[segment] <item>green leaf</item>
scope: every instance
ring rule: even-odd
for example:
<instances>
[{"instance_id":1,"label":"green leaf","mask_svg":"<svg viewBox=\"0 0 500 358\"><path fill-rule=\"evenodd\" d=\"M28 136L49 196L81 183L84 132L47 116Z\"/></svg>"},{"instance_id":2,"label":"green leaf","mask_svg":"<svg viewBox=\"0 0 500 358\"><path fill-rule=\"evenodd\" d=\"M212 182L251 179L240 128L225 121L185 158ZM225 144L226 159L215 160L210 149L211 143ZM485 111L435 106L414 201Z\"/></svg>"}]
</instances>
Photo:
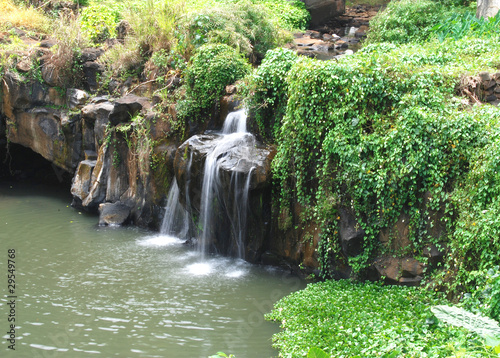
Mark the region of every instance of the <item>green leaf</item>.
<instances>
[{"instance_id":1,"label":"green leaf","mask_svg":"<svg viewBox=\"0 0 500 358\"><path fill-rule=\"evenodd\" d=\"M321 349L316 347L313 347L309 350L307 358L308 357L309 358L330 358L330 357L326 352Z\"/></svg>"}]
</instances>

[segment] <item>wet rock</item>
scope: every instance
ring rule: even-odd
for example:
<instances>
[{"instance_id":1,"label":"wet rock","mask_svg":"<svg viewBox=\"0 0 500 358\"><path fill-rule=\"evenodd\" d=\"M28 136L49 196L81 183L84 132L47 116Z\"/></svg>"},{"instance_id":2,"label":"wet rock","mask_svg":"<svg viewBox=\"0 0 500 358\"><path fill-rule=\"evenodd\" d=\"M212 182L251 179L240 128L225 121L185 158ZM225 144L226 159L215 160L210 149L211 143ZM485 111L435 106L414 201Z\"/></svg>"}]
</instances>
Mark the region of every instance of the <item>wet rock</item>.
<instances>
[{"instance_id":1,"label":"wet rock","mask_svg":"<svg viewBox=\"0 0 500 358\"><path fill-rule=\"evenodd\" d=\"M400 261L398 258L388 257L384 257L374 260L373 266L377 271L380 277L386 279L384 280L388 283L394 284L398 283L401 277L400 266Z\"/></svg>"},{"instance_id":2,"label":"wet rock","mask_svg":"<svg viewBox=\"0 0 500 358\"><path fill-rule=\"evenodd\" d=\"M355 31L354 37L355 36L357 38L362 38L366 37L366 33L368 30L368 26L364 25L360 27Z\"/></svg>"},{"instance_id":3,"label":"wet rock","mask_svg":"<svg viewBox=\"0 0 500 358\"><path fill-rule=\"evenodd\" d=\"M359 225L356 219L351 211L345 208L340 208L340 225L339 232L342 250L346 256L355 257L363 252L363 244L365 233L365 231L359 227Z\"/></svg>"},{"instance_id":4,"label":"wet rock","mask_svg":"<svg viewBox=\"0 0 500 358\"><path fill-rule=\"evenodd\" d=\"M111 226L120 226L126 223L129 218L130 214L130 208L127 206L119 202L114 203L104 203L99 205L99 225L102 226L108 225Z\"/></svg>"},{"instance_id":5,"label":"wet rock","mask_svg":"<svg viewBox=\"0 0 500 358\"><path fill-rule=\"evenodd\" d=\"M103 145L100 149L98 154L98 158L92 171L90 184L88 194L82 201L82 206L90 211L95 211L99 204L104 203L106 196L106 192L108 181L108 175L111 161L108 155L108 150L107 146Z\"/></svg>"},{"instance_id":6,"label":"wet rock","mask_svg":"<svg viewBox=\"0 0 500 358\"><path fill-rule=\"evenodd\" d=\"M425 269L425 265L414 258L405 258L401 260L401 273L402 277L410 277L422 276L423 274Z\"/></svg>"},{"instance_id":7,"label":"wet rock","mask_svg":"<svg viewBox=\"0 0 500 358\"><path fill-rule=\"evenodd\" d=\"M398 282L399 285L403 286L407 286L414 287L419 286L421 282L424 279L420 276L415 276L417 277L401 277Z\"/></svg>"},{"instance_id":8,"label":"wet rock","mask_svg":"<svg viewBox=\"0 0 500 358\"><path fill-rule=\"evenodd\" d=\"M429 258L429 263L433 266L437 266L437 264L443 262L446 250L446 246L442 245L431 244L424 248L422 255L425 257Z\"/></svg>"},{"instance_id":9,"label":"wet rock","mask_svg":"<svg viewBox=\"0 0 500 358\"><path fill-rule=\"evenodd\" d=\"M425 269L425 265L413 258L399 258L385 256L375 259L372 266L376 272L376 276L371 278L376 280L382 278L384 279L386 283L393 284L399 284L409 286L415 286L420 283Z\"/></svg>"}]
</instances>

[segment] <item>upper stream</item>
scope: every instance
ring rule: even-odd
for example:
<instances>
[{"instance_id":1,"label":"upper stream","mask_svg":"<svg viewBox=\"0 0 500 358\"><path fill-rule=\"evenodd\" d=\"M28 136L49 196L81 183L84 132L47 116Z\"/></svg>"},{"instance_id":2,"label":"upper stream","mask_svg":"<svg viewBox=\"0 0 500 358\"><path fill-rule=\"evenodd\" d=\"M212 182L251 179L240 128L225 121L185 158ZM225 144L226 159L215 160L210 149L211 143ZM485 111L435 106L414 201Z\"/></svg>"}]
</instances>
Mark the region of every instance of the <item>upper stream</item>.
<instances>
[{"instance_id":1,"label":"upper stream","mask_svg":"<svg viewBox=\"0 0 500 358\"><path fill-rule=\"evenodd\" d=\"M206 357L220 351L240 357L277 357L277 352L271 346L271 336L279 330L278 324L263 321L263 314L270 311L274 302L293 291L304 287L304 283L282 271L249 264L241 260L208 255L201 261L199 252L182 244L181 239L133 228L106 228L96 226L97 218L70 208L71 197L66 189L53 190L44 186L30 186L0 183L0 264L2 283L0 326L2 339L0 356L7 357ZM16 352L7 349L7 253L8 249L16 249Z\"/></svg>"}]
</instances>

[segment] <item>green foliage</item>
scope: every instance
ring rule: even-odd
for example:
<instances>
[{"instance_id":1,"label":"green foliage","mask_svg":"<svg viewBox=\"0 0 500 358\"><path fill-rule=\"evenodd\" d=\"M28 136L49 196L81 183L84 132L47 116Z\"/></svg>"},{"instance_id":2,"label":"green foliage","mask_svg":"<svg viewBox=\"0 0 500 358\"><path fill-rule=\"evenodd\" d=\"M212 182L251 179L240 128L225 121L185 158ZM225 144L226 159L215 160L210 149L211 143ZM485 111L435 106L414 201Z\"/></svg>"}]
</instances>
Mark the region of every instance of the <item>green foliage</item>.
<instances>
[{"instance_id":1,"label":"green foliage","mask_svg":"<svg viewBox=\"0 0 500 358\"><path fill-rule=\"evenodd\" d=\"M462 224L471 230L466 223L469 212L484 215L490 235L484 232L484 241L471 238L478 232L469 230L469 237L457 241L457 253L470 247L479 255L491 257L488 268L498 257L497 239L493 239L499 229L497 212L481 212L492 207L488 201L474 211L466 205L461 208L453 188L463 188L471 163L479 160L476 155L487 155L492 161L497 159L484 150L498 128L498 109L491 107L463 111L459 100L453 97L459 75L464 69L481 68L493 65L499 50L498 42L492 40L466 39L456 42L431 42L425 46L415 45L399 46L388 44L368 46L354 56L335 62L321 62L309 59L286 62L276 81L271 74L275 70L257 69L254 93L260 103L280 103L278 109L286 112L277 133L278 152L273 162L274 176L281 190L281 210L292 212L291 203L295 198L307 209L301 220L313 220L323 229L319 252L322 265L332 256L339 255L337 207L342 205L353 210L361 227L365 230L364 251L360 256L349 260L355 271L360 273L373 256L381 252L403 255L421 252L428 243L439 238L431 236L434 224L443 228L440 239L444 240ZM379 244L378 232L393 226L403 211L409 214L409 246L394 253ZM257 120L262 128L268 125L262 118L280 117L274 112L254 104ZM482 184L490 197L496 198L496 177L492 177ZM438 212L442 214L442 222L428 222ZM480 182L481 178L471 177L471 185ZM274 51L271 56L283 56L286 52ZM463 194L469 197L474 191L469 187ZM462 218L457 226L455 221L457 211ZM476 265L478 261L472 256L470 261ZM493 169L497 164L488 162ZM286 73L289 63L292 68Z\"/></svg>"},{"instance_id":2,"label":"green foliage","mask_svg":"<svg viewBox=\"0 0 500 358\"><path fill-rule=\"evenodd\" d=\"M445 301L429 292L412 288L385 286L373 283L353 284L346 280L309 284L305 290L293 293L276 303L272 312L265 317L280 323L283 330L273 337L274 344L280 351L280 357L305 357L312 347L318 347L332 357L447 357L461 349L479 345L479 338L465 331L444 325L434 324L429 307ZM483 352L473 353L468 357L484 357Z\"/></svg>"},{"instance_id":3,"label":"green foliage","mask_svg":"<svg viewBox=\"0 0 500 358\"><path fill-rule=\"evenodd\" d=\"M456 40L460 39L466 36L489 37L495 37L499 35L500 27L500 13L498 13L493 17L486 19L482 17L478 19L473 12L469 11L470 12L458 12L431 28L430 32L436 36L440 41L444 41L445 38L452 38Z\"/></svg>"},{"instance_id":4,"label":"green foliage","mask_svg":"<svg viewBox=\"0 0 500 358\"><path fill-rule=\"evenodd\" d=\"M248 81L249 83L248 90L251 94L246 105L256 122L259 134L265 139L272 140L276 137L281 127L281 121L285 114L288 97L288 85L286 81L286 77L293 64L298 60L297 54L293 51L281 48L267 52L262 64L249 77Z\"/></svg>"},{"instance_id":5,"label":"green foliage","mask_svg":"<svg viewBox=\"0 0 500 358\"><path fill-rule=\"evenodd\" d=\"M385 10L378 13L370 22L370 28L367 35L366 43L388 42L399 43L422 42L428 38L432 28L448 16L448 10L440 1L424 0L403 0L399 1L391 1Z\"/></svg>"},{"instance_id":6,"label":"green foliage","mask_svg":"<svg viewBox=\"0 0 500 358\"><path fill-rule=\"evenodd\" d=\"M326 352L321 349L316 347L313 347L309 349L307 356L307 358L330 358L330 357Z\"/></svg>"},{"instance_id":7,"label":"green foliage","mask_svg":"<svg viewBox=\"0 0 500 358\"><path fill-rule=\"evenodd\" d=\"M232 48L226 45L220 44L209 44L201 46L192 58L191 64L187 69L185 73L186 89L186 99L178 103L179 117L197 120L202 116L208 114L223 93L225 86L231 84L244 77L250 70L250 66L247 61L243 58Z\"/></svg>"},{"instance_id":8,"label":"green foliage","mask_svg":"<svg viewBox=\"0 0 500 358\"><path fill-rule=\"evenodd\" d=\"M287 0L265 0L261 3L268 9L279 28L281 28L292 31L295 30L306 30L310 20L310 14L307 10L304 2L296 0L289 1Z\"/></svg>"},{"instance_id":9,"label":"green foliage","mask_svg":"<svg viewBox=\"0 0 500 358\"><path fill-rule=\"evenodd\" d=\"M108 38L115 37L116 33L115 28L119 19L119 13L116 11L104 5L92 5L83 9L80 13L80 24L82 32L94 43L102 43Z\"/></svg>"},{"instance_id":10,"label":"green foliage","mask_svg":"<svg viewBox=\"0 0 500 358\"><path fill-rule=\"evenodd\" d=\"M276 47L278 30L271 21L269 16L266 12L266 8L258 3L253 3L249 1L241 0L240 1L216 3L215 5L190 14L185 21L180 23L177 32L178 43L176 51L181 53L185 52L189 54L192 48L197 48L207 43L216 43L225 44L234 48L249 57L257 55L263 55L267 50Z\"/></svg>"}]
</instances>

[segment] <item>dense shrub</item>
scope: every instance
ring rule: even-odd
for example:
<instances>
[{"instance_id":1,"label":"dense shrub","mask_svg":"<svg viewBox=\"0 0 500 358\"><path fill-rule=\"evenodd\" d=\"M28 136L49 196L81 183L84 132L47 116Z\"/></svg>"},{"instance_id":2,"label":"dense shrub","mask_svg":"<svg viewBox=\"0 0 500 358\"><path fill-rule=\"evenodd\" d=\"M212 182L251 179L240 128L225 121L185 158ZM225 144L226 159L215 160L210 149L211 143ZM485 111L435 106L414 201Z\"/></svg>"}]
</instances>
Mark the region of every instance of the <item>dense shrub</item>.
<instances>
[{"instance_id":1,"label":"dense shrub","mask_svg":"<svg viewBox=\"0 0 500 358\"><path fill-rule=\"evenodd\" d=\"M267 52L262 64L249 77L249 90L251 94L246 104L257 125L256 129L261 136L268 140L274 140L281 127L281 120L285 114L288 97L288 85L286 81L286 77L293 64L299 59L298 55L293 51L281 48Z\"/></svg>"},{"instance_id":2,"label":"dense shrub","mask_svg":"<svg viewBox=\"0 0 500 358\"><path fill-rule=\"evenodd\" d=\"M185 72L186 90L186 100L179 102L179 116L196 120L199 115L207 114L222 94L226 86L233 83L242 78L250 71L250 65L239 53L229 46L221 44L208 44L200 47L192 58L191 63Z\"/></svg>"},{"instance_id":3,"label":"dense shrub","mask_svg":"<svg viewBox=\"0 0 500 358\"><path fill-rule=\"evenodd\" d=\"M274 336L274 344L280 351L280 357L305 357L311 346L321 348L332 357L448 357L464 348L471 348L467 357L484 357L488 353L485 348L475 347L482 345L481 339L474 335L441 323L436 324L430 311L431 306L443 301L427 291L409 288L379 285L371 283L355 284L345 280L309 284L306 289L287 296L275 304L273 311L265 317L280 323L283 330Z\"/></svg>"},{"instance_id":4,"label":"dense shrub","mask_svg":"<svg viewBox=\"0 0 500 358\"><path fill-rule=\"evenodd\" d=\"M254 55L262 56L267 50L276 47L278 30L271 21L265 7L259 4L253 4L248 1L241 0L236 2L227 2L198 11L192 13L187 16L186 20L178 24L177 37L178 41L177 52L190 54L192 48L196 48L207 43L221 43L232 47L249 56Z\"/></svg>"},{"instance_id":5,"label":"dense shrub","mask_svg":"<svg viewBox=\"0 0 500 358\"><path fill-rule=\"evenodd\" d=\"M340 254L337 207L346 206L354 211L360 225L366 232L363 254L349 260L356 272L362 270L373 256L381 252L402 255L418 252L432 239L429 232L428 220L431 213L439 210L446 213L442 223L449 234L453 232L459 205L451 199L454 188L464 186L470 167L476 162L475 153L484 153L490 136L487 131L496 131L498 110L492 107L487 115L483 109L474 108L470 111L463 111L458 100L453 97L459 73L476 68L495 65L500 48L497 42L488 40L466 40L458 42L430 43L425 46L410 45L406 46L386 45L368 46L353 57L336 62L321 62L303 58L292 66L287 76L288 102L278 137L278 152L273 162L274 176L280 184L282 209L292 211L290 205L295 197L307 210L301 220L315 220L323 229L320 253L323 263L332 252ZM403 211L410 215L409 234L410 245L400 252L392 252L378 243L379 230L393 226ZM497 243L486 238L484 242L492 243L492 247L481 246L493 258ZM440 240L453 239L451 235ZM471 212L465 206L463 212Z\"/></svg>"},{"instance_id":6,"label":"dense shrub","mask_svg":"<svg viewBox=\"0 0 500 358\"><path fill-rule=\"evenodd\" d=\"M119 19L119 13L111 8L104 5L92 5L84 8L80 13L80 23L81 31L88 36L89 39L95 43L99 43L103 42L108 38L115 37L116 33L115 29Z\"/></svg>"},{"instance_id":7,"label":"dense shrub","mask_svg":"<svg viewBox=\"0 0 500 358\"><path fill-rule=\"evenodd\" d=\"M417 42L426 40L429 36L432 27L439 23L449 15L448 9L442 5L439 1L425 0L403 0L399 1L391 1L385 10L378 13L370 22L370 28L366 40L367 43L383 42L404 43Z\"/></svg>"}]
</instances>

